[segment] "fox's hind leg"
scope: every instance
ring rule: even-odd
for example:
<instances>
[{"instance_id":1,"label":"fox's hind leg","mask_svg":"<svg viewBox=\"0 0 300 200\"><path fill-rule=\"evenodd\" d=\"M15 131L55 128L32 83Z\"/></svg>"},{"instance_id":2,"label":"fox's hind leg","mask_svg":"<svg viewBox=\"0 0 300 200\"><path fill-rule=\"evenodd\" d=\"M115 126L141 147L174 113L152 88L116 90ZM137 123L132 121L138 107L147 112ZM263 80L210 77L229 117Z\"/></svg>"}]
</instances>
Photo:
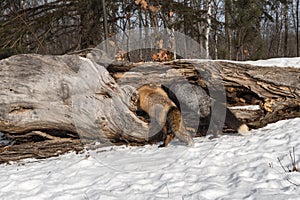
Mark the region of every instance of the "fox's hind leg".
<instances>
[{"instance_id":1,"label":"fox's hind leg","mask_svg":"<svg viewBox=\"0 0 300 200\"><path fill-rule=\"evenodd\" d=\"M169 142L175 138L175 134L171 133L169 134L167 134L164 140L163 144L159 145L159 147L166 147L169 143Z\"/></svg>"},{"instance_id":2,"label":"fox's hind leg","mask_svg":"<svg viewBox=\"0 0 300 200\"><path fill-rule=\"evenodd\" d=\"M181 141L184 142L190 146L193 146L194 144L193 140L191 136L187 131L184 125L179 108L174 107L170 109L167 115L167 119L166 122L168 131L169 131Z\"/></svg>"}]
</instances>

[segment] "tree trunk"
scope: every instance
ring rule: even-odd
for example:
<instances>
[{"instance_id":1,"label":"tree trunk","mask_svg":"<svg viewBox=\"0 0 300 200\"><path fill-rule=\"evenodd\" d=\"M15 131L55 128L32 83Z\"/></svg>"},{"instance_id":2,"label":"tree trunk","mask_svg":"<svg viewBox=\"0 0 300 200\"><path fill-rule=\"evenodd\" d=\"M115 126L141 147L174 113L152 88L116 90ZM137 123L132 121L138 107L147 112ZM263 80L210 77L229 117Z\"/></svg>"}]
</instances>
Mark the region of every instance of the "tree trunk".
<instances>
[{"instance_id":1,"label":"tree trunk","mask_svg":"<svg viewBox=\"0 0 300 200\"><path fill-rule=\"evenodd\" d=\"M147 141L147 125L136 117L133 112L129 110L130 97L132 89L128 88L120 88L116 83L109 75L105 68L96 64L85 58L81 58L77 56L59 56L19 55L0 61L0 92L0 131L11 135L17 137L28 134L34 134L44 137L47 133L49 140L53 136L79 138L85 141L92 140L97 140L101 142L118 142L123 141L142 143ZM43 136L40 132L46 133Z\"/></svg>"},{"instance_id":2,"label":"tree trunk","mask_svg":"<svg viewBox=\"0 0 300 200\"><path fill-rule=\"evenodd\" d=\"M164 63L112 63L107 69L95 63L98 61L72 55L67 56L17 55L0 61L0 131L15 142L15 145L31 144L27 147L22 146L18 149L31 149L32 142L39 142L52 143L47 146L53 148L57 147L60 152L67 152L73 142L74 147L79 146L78 139L85 144L98 141L102 144L112 143L117 144L132 144L139 145L151 142L148 137L149 127L146 119L136 114L135 95L135 88L145 84L154 84L175 85L181 82L185 82L200 86L211 92L224 92L227 96L227 101L230 106L241 105L259 105L260 109L252 111L234 109L234 113L252 128L259 128L269 123L288 118L300 117L300 69L292 68L258 67L237 63L205 61L193 61L186 60ZM43 144L37 143L36 152L26 151L26 155L15 157L22 158L33 154L38 158L58 154L48 150L40 148ZM16 148L1 147L0 152L0 162L11 159L11 155L15 154ZM226 88L222 91L222 83Z\"/></svg>"},{"instance_id":3,"label":"tree trunk","mask_svg":"<svg viewBox=\"0 0 300 200\"><path fill-rule=\"evenodd\" d=\"M108 30L107 14L106 9L106 1L104 0L102 0L102 4L103 18L103 24L105 32L104 36L105 40L108 38L109 31ZM108 49L108 45L106 41L105 43L105 50L107 53Z\"/></svg>"},{"instance_id":4,"label":"tree trunk","mask_svg":"<svg viewBox=\"0 0 300 200\"><path fill-rule=\"evenodd\" d=\"M226 58L229 60L232 60L232 32L230 27L231 25L231 0L226 0L225 3L225 28L226 36L227 50L227 54Z\"/></svg>"},{"instance_id":5,"label":"tree trunk","mask_svg":"<svg viewBox=\"0 0 300 200\"><path fill-rule=\"evenodd\" d=\"M200 52L202 52L203 46L203 31L202 29L203 25L202 21L198 20L200 21L197 21L197 26L198 38L197 38L198 40ZM194 6L196 9L194 10L199 11L202 9L201 3L203 2L201 1L194 1ZM201 54L200 56L202 56Z\"/></svg>"},{"instance_id":6,"label":"tree trunk","mask_svg":"<svg viewBox=\"0 0 300 200\"><path fill-rule=\"evenodd\" d=\"M285 3L284 6L284 17L283 15L284 21L284 29L285 27L284 36L284 44L283 49L284 53L284 57L287 57L288 55L288 43L289 27L288 11L289 8L288 3Z\"/></svg>"},{"instance_id":7,"label":"tree trunk","mask_svg":"<svg viewBox=\"0 0 300 200\"><path fill-rule=\"evenodd\" d=\"M295 30L296 34L296 55L298 58L300 54L299 53L299 8L300 10L299 5L299 0L296 0L296 32Z\"/></svg>"},{"instance_id":8,"label":"tree trunk","mask_svg":"<svg viewBox=\"0 0 300 200\"><path fill-rule=\"evenodd\" d=\"M210 56L209 41L210 32L211 28L211 24L212 10L211 0L206 0L205 3L205 4L207 11L206 16L207 24L205 28L205 49L206 53L205 57L207 60Z\"/></svg>"},{"instance_id":9,"label":"tree trunk","mask_svg":"<svg viewBox=\"0 0 300 200\"><path fill-rule=\"evenodd\" d=\"M214 47L214 59L217 60L218 58L218 27L215 27L214 30L214 44L215 42ZM217 20L218 20L218 16L217 16L219 11L218 10L218 5L217 3L213 1L214 5L214 19Z\"/></svg>"},{"instance_id":10,"label":"tree trunk","mask_svg":"<svg viewBox=\"0 0 300 200\"><path fill-rule=\"evenodd\" d=\"M174 85L183 81L187 81L192 84L196 84L208 90L208 86L214 90L222 92L220 88L213 86L218 84L217 80L221 80L225 87L228 106L258 105L260 109L254 111L241 109L234 109L233 112L241 119L245 122L252 128L259 128L276 121L289 118L300 117L300 69L294 68L262 67L236 63L216 61L209 61L205 62L197 61L193 62L182 60L184 61L172 62L165 64L153 64L149 65L143 64L138 64L130 66L115 66L111 65L108 69L119 85L129 85L136 87L146 84L157 84Z\"/></svg>"}]
</instances>

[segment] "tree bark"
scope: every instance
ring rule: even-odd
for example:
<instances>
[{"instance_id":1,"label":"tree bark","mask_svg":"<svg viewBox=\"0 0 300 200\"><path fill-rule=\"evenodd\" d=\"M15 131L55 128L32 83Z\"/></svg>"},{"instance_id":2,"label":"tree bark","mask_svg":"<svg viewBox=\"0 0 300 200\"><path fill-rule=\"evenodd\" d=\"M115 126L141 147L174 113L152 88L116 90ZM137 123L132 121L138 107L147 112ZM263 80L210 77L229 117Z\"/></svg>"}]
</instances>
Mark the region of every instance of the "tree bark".
<instances>
[{"instance_id":1,"label":"tree bark","mask_svg":"<svg viewBox=\"0 0 300 200\"><path fill-rule=\"evenodd\" d=\"M83 140L97 140L103 142L109 141L114 142L124 141L133 142L146 142L147 126L144 122L138 119L129 109L129 101L131 93L130 88L120 88L116 83L109 75L105 68L85 58L81 58L77 56L52 56L30 55L19 55L11 57L0 62L0 131L16 137L37 131L41 131L51 135L62 137L71 137L76 138L80 137Z\"/></svg>"},{"instance_id":2,"label":"tree bark","mask_svg":"<svg viewBox=\"0 0 300 200\"><path fill-rule=\"evenodd\" d=\"M297 47L296 51L296 55L298 58L300 54L299 53L299 8L300 10L299 5L300 0L299 2L299 0L296 0L296 32L295 30L296 34L296 49Z\"/></svg>"},{"instance_id":3,"label":"tree bark","mask_svg":"<svg viewBox=\"0 0 300 200\"><path fill-rule=\"evenodd\" d=\"M205 57L207 60L210 56L209 41L209 39L210 34L212 19L211 21L212 13L212 9L211 0L206 0L205 2L205 6L207 10L206 17L207 23L205 29L205 49L206 53Z\"/></svg>"},{"instance_id":4,"label":"tree bark","mask_svg":"<svg viewBox=\"0 0 300 200\"><path fill-rule=\"evenodd\" d=\"M300 69L296 68L264 67L255 66L231 62L213 61L198 61L192 62L188 60L172 62L163 64L159 63L149 65L145 64L137 64L129 66L109 66L108 69L119 85L129 85L136 87L145 84L161 84L170 85L187 80L189 83L199 85L208 91L208 87L212 88L217 91L222 92L222 87L218 87L220 83L215 80L220 80L225 87L228 106L235 106L258 105L260 109L256 110L234 109L233 111L239 118L245 122L252 128L259 128L276 121L289 118L300 117Z\"/></svg>"},{"instance_id":5,"label":"tree bark","mask_svg":"<svg viewBox=\"0 0 300 200\"><path fill-rule=\"evenodd\" d=\"M284 5L283 17L284 19L284 46L283 44L284 57L287 57L288 55L288 45L289 29L289 18L288 14L289 6L287 1Z\"/></svg>"},{"instance_id":6,"label":"tree bark","mask_svg":"<svg viewBox=\"0 0 300 200\"><path fill-rule=\"evenodd\" d=\"M78 138L83 144L98 141L102 144L106 143L143 145L151 142L148 137L149 129L147 119L137 115L135 101L135 88L145 84L154 84L175 85L181 82L197 85L210 92L226 92L228 106L245 105L259 105L260 109L251 111L243 109L233 109L235 114L252 128L262 127L269 123L288 118L300 117L300 69L294 68L259 67L243 64L217 61L183 60L161 63L139 63L135 64L122 62L110 64L107 69L97 64L98 60L92 60L74 55L56 56L26 55L18 55L0 61L0 132L2 132L17 145L33 142L51 142L51 149L55 146L59 149L66 144L66 149L59 152L64 152L70 149L70 143L74 143L74 147L79 145ZM10 149L14 152L16 148L9 148L0 146L0 163L2 156L12 155ZM44 151L42 155L58 155L50 151ZM24 150L24 145L19 147ZM33 153L26 151L28 155ZM15 158L21 158L18 154ZM45 156L35 156L40 158Z\"/></svg>"},{"instance_id":7,"label":"tree bark","mask_svg":"<svg viewBox=\"0 0 300 200\"><path fill-rule=\"evenodd\" d=\"M230 27L231 25L231 16L230 18L231 12L231 0L226 0L225 3L225 25L226 39L227 49L227 53L226 57L228 60L232 60L232 32Z\"/></svg>"},{"instance_id":8,"label":"tree bark","mask_svg":"<svg viewBox=\"0 0 300 200\"><path fill-rule=\"evenodd\" d=\"M106 6L106 1L104 0L102 0L102 4L103 18L103 24L105 32L104 36L105 40L107 40L109 34L108 27L107 17ZM108 46L106 41L105 46L105 51L107 52L108 50Z\"/></svg>"}]
</instances>

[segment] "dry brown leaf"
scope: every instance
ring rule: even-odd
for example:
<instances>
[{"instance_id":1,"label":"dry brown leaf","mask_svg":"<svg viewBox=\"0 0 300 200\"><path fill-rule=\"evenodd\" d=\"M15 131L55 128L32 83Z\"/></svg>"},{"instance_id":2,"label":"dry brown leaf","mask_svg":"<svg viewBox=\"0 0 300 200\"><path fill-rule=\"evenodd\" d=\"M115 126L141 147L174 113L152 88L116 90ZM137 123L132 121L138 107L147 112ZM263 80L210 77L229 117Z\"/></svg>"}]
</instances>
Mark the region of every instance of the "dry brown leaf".
<instances>
[{"instance_id":1,"label":"dry brown leaf","mask_svg":"<svg viewBox=\"0 0 300 200\"><path fill-rule=\"evenodd\" d=\"M154 13L158 13L160 11L161 7L161 5L157 6L150 5L149 8L150 11Z\"/></svg>"},{"instance_id":2,"label":"dry brown leaf","mask_svg":"<svg viewBox=\"0 0 300 200\"><path fill-rule=\"evenodd\" d=\"M250 52L246 49L247 50L243 50L243 54L247 56L250 56Z\"/></svg>"},{"instance_id":3,"label":"dry brown leaf","mask_svg":"<svg viewBox=\"0 0 300 200\"><path fill-rule=\"evenodd\" d=\"M168 56L167 54L167 50L160 50L159 54L158 52L158 57L160 61L166 61Z\"/></svg>"},{"instance_id":4,"label":"dry brown leaf","mask_svg":"<svg viewBox=\"0 0 300 200\"><path fill-rule=\"evenodd\" d=\"M165 49L160 50L156 55L156 53L152 53L152 59L155 61L160 62L169 61L173 59L173 54L167 50Z\"/></svg>"},{"instance_id":5,"label":"dry brown leaf","mask_svg":"<svg viewBox=\"0 0 300 200\"><path fill-rule=\"evenodd\" d=\"M146 0L142 0L141 3L141 5L142 9L146 10L148 8L148 4Z\"/></svg>"},{"instance_id":6,"label":"dry brown leaf","mask_svg":"<svg viewBox=\"0 0 300 200\"><path fill-rule=\"evenodd\" d=\"M119 60L124 61L126 57L126 52L124 50L120 49L116 52L115 57L115 59L121 61Z\"/></svg>"},{"instance_id":7,"label":"dry brown leaf","mask_svg":"<svg viewBox=\"0 0 300 200\"><path fill-rule=\"evenodd\" d=\"M138 5L140 4L141 0L135 0L135 4Z\"/></svg>"},{"instance_id":8,"label":"dry brown leaf","mask_svg":"<svg viewBox=\"0 0 300 200\"><path fill-rule=\"evenodd\" d=\"M152 55L153 62L154 61L159 61L158 58L157 54L153 52Z\"/></svg>"}]
</instances>

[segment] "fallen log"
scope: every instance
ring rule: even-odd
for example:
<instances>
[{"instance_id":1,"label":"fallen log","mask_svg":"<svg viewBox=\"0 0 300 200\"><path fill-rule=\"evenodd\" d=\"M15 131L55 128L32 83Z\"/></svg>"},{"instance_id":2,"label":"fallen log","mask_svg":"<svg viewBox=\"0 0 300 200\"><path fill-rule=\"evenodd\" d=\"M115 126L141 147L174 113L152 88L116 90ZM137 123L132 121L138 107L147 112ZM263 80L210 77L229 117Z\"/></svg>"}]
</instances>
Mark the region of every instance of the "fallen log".
<instances>
[{"instance_id":1,"label":"fallen log","mask_svg":"<svg viewBox=\"0 0 300 200\"><path fill-rule=\"evenodd\" d=\"M141 145L149 143L149 127L147 121L144 117L137 116L134 98L136 87L146 84L175 85L180 82L186 82L203 88L214 97L212 94L224 93L230 106L258 105L260 109L252 111L241 109L233 109L235 114L252 128L259 128L269 123L288 118L300 117L300 69L293 68L259 67L244 64L216 61L186 60L179 60L174 62L158 63L112 63L105 68L92 59L82 58L76 55L54 56L30 55L18 55L0 61L0 132L4 133L9 140L13 141L15 148L0 147L0 157L4 155L11 155L8 149L15 149L16 145L25 145L23 149L35 144L39 145L43 142L54 144L61 147L68 143L79 145L78 139L84 144L97 141L103 144L128 144ZM39 158L55 155L57 151L51 151L45 156L34 156ZM23 158L28 156L15 156L14 158ZM34 155L34 153L26 153L26 155ZM59 152L65 152L62 148Z\"/></svg>"},{"instance_id":2,"label":"fallen log","mask_svg":"<svg viewBox=\"0 0 300 200\"><path fill-rule=\"evenodd\" d=\"M29 133L33 134L39 131L49 135L53 135L66 138L67 137L86 139L98 139L102 142L117 142L121 141L134 142L146 142L146 134L148 129L147 124L138 118L133 112L129 110L130 106L131 89L126 87L120 88L110 76L105 68L87 59L76 56L53 56L31 55L17 55L0 61L0 131L14 137L18 137Z\"/></svg>"},{"instance_id":3,"label":"fallen log","mask_svg":"<svg viewBox=\"0 0 300 200\"><path fill-rule=\"evenodd\" d=\"M28 142L9 146L1 147L0 145L0 164L4 163L8 163L11 161L17 161L22 159L31 158L42 159L61 155L70 151L74 151L77 153L79 153L83 151L84 147L80 140L78 138L77 140L67 141L56 141L48 140L36 142Z\"/></svg>"},{"instance_id":4,"label":"fallen log","mask_svg":"<svg viewBox=\"0 0 300 200\"><path fill-rule=\"evenodd\" d=\"M208 92L215 93L222 93L225 89L227 102L228 106L240 106L259 105L260 109L256 110L240 109L234 109L233 112L252 128L259 128L276 121L291 118L300 117L300 69L291 67L282 68L273 66L267 67L254 66L240 63L219 61L187 60L179 60L165 63L139 63L127 66L121 67L120 64L108 66L108 70L115 79L119 85L130 85L136 87L140 85L152 83L153 84L160 84L173 85L183 81L200 86Z\"/></svg>"}]
</instances>

